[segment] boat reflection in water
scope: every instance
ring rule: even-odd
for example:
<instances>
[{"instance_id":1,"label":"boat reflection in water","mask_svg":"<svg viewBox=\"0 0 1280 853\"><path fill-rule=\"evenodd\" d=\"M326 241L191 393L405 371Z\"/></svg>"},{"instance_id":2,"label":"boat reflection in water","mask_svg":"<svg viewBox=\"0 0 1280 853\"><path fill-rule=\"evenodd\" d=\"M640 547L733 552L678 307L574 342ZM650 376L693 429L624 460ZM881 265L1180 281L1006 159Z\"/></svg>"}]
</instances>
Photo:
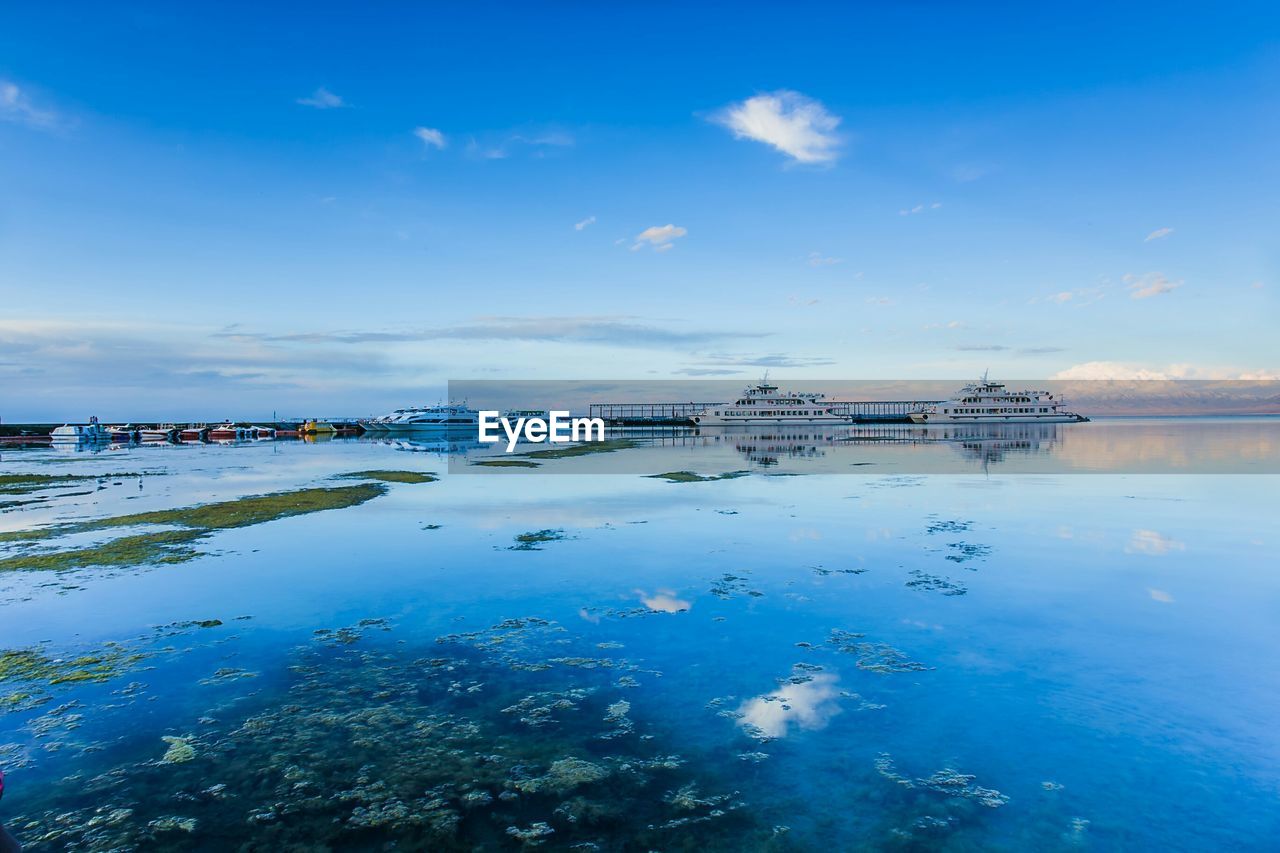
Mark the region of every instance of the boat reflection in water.
<instances>
[{"instance_id":1,"label":"boat reflection in water","mask_svg":"<svg viewBox=\"0 0 1280 853\"><path fill-rule=\"evenodd\" d=\"M390 438L384 433L380 435L365 435L359 440L363 443L386 445L396 450L406 452L430 453L442 456L465 455L469 452L487 447L478 441L477 431L473 426L460 428L439 428L429 433L422 433L411 438L398 435Z\"/></svg>"}]
</instances>

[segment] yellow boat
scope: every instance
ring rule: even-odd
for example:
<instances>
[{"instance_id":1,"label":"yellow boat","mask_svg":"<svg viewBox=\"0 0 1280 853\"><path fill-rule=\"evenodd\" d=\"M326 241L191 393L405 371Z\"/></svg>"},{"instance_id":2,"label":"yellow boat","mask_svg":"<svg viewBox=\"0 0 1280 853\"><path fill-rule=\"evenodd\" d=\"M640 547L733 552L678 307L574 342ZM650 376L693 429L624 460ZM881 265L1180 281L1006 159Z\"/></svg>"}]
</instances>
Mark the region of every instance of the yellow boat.
<instances>
[{"instance_id":1,"label":"yellow boat","mask_svg":"<svg viewBox=\"0 0 1280 853\"><path fill-rule=\"evenodd\" d=\"M327 422L317 421L306 421L300 431L303 435L311 435L332 434L336 433L335 427L331 424Z\"/></svg>"}]
</instances>

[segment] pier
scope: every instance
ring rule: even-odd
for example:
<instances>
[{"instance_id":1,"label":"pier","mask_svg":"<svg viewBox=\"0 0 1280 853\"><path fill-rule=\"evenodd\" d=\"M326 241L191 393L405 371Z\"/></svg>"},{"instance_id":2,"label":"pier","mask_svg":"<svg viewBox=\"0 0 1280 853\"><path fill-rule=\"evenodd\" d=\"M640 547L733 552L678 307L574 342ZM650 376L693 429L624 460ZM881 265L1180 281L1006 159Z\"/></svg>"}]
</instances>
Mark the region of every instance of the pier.
<instances>
[{"instance_id":1,"label":"pier","mask_svg":"<svg viewBox=\"0 0 1280 853\"><path fill-rule=\"evenodd\" d=\"M589 416L602 418L607 424L616 426L691 425L693 416L704 409L727 405L719 402L663 402L659 403L593 403L589 405ZM912 401L823 401L822 405L840 415L849 417L851 423L909 423L908 413L942 401Z\"/></svg>"}]
</instances>

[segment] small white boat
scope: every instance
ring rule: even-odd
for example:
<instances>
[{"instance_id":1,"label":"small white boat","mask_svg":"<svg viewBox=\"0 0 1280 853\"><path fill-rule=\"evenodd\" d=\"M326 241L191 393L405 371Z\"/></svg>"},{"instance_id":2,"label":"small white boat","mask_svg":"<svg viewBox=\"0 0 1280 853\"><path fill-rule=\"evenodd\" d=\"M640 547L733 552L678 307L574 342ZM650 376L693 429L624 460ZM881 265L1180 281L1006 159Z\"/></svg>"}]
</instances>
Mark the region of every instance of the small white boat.
<instances>
[{"instance_id":1,"label":"small white boat","mask_svg":"<svg viewBox=\"0 0 1280 853\"><path fill-rule=\"evenodd\" d=\"M131 443L139 440L139 431L137 427L131 424L126 424L117 426L108 426L103 428L108 432L111 441L123 443Z\"/></svg>"},{"instance_id":2,"label":"small white boat","mask_svg":"<svg viewBox=\"0 0 1280 853\"><path fill-rule=\"evenodd\" d=\"M215 441L224 441L245 440L252 437L248 429L231 423L221 424L210 428L207 435L210 440Z\"/></svg>"},{"instance_id":3,"label":"small white boat","mask_svg":"<svg viewBox=\"0 0 1280 853\"><path fill-rule=\"evenodd\" d=\"M268 440L276 438L276 429L272 427L255 425L248 428L249 432L254 439L261 440Z\"/></svg>"},{"instance_id":4,"label":"small white boat","mask_svg":"<svg viewBox=\"0 0 1280 853\"><path fill-rule=\"evenodd\" d=\"M138 431L140 441L147 442L166 442L175 440L178 434L178 429L171 425L163 425L153 428L143 428Z\"/></svg>"}]
</instances>

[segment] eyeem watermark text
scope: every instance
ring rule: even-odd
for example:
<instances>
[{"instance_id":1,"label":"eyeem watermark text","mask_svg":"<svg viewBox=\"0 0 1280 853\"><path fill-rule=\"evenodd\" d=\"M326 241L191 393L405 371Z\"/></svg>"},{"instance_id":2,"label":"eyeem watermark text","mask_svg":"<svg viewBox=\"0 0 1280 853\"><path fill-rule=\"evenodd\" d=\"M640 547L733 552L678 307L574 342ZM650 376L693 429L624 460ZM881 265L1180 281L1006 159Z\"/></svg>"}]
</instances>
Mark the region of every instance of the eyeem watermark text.
<instances>
[{"instance_id":1,"label":"eyeem watermark text","mask_svg":"<svg viewBox=\"0 0 1280 853\"><path fill-rule=\"evenodd\" d=\"M566 443L582 441L604 441L605 421L601 418L571 417L568 410L553 410L548 412L549 418L533 417L519 417L514 419L502 416L498 410L480 410L479 414L478 440L482 443L495 443L501 440L499 429L507 436L506 452L511 453L521 439L531 443Z\"/></svg>"}]
</instances>

